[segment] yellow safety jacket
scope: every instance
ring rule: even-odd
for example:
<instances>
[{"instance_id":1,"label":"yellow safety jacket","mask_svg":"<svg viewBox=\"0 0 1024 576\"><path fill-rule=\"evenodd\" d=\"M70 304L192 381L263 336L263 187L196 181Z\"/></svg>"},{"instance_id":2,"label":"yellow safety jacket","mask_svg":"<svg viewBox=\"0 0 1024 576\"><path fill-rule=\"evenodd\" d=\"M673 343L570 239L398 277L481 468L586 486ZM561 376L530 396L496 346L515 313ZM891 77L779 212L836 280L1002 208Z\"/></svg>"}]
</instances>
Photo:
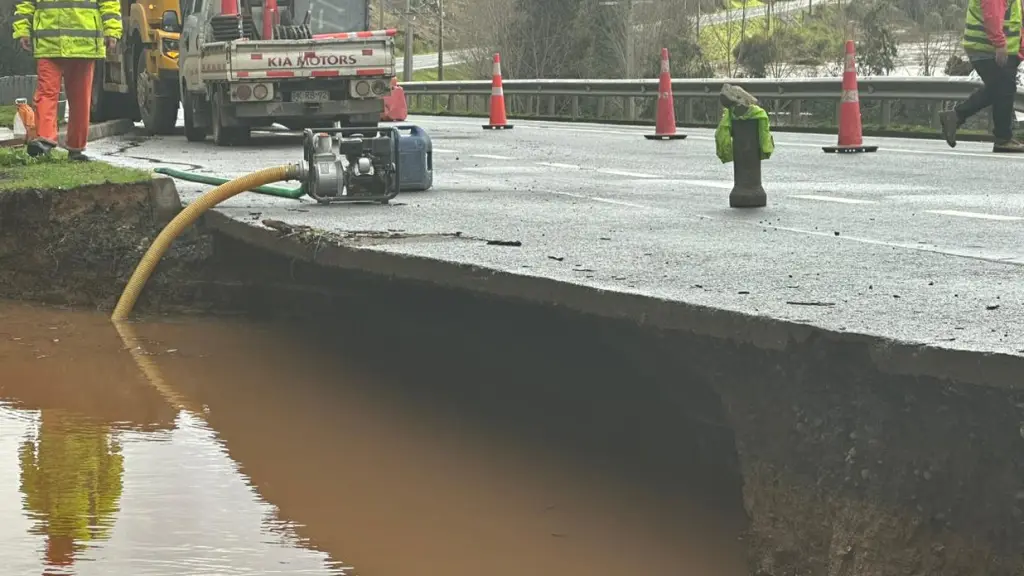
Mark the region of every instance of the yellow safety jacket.
<instances>
[{"instance_id":1,"label":"yellow safety jacket","mask_svg":"<svg viewBox=\"0 0 1024 576\"><path fill-rule=\"evenodd\" d=\"M35 58L69 58L102 59L106 54L104 37L109 37L117 39L121 38L123 29L121 19L120 4L118 0L21 0L16 7L12 26L14 39L32 38Z\"/></svg>"},{"instance_id":2,"label":"yellow safety jacket","mask_svg":"<svg viewBox=\"0 0 1024 576\"><path fill-rule=\"evenodd\" d=\"M965 29L963 39L963 47L968 52L994 53L995 49L985 30L985 24L983 15L982 0L969 0L966 15ZM1003 17L1003 33L1006 39L1006 52L1011 56L1017 55L1021 47L1021 35L1022 19L1021 0L1006 0L1006 7Z\"/></svg>"}]
</instances>

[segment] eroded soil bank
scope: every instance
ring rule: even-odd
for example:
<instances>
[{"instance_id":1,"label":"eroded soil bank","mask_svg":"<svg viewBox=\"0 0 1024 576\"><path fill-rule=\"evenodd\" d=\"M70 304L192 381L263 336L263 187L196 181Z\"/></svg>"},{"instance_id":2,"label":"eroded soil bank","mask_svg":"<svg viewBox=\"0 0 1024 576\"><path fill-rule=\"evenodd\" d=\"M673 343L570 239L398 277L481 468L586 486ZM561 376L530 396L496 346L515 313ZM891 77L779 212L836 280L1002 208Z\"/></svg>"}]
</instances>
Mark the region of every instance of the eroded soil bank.
<instances>
[{"instance_id":1,"label":"eroded soil bank","mask_svg":"<svg viewBox=\"0 0 1024 576\"><path fill-rule=\"evenodd\" d=\"M600 444L647 437L610 464L608 470L650 469L653 483L700 491L725 516L743 508L749 521L744 538L752 574L780 576L939 575L1020 575L1024 569L1024 390L983 387L968 382L888 374L879 368L868 341L826 335L791 341L784 350L772 350L680 332L655 331L628 323L580 315L555 307L540 306L307 264L295 253L345 249L326 242L303 248L301 234L278 242L294 244L291 258L258 249L200 226L177 243L147 287L137 310L157 312L197 309L291 317L298 329L283 337L318 343L342 342L366 363L395 373L395 393L430 403L469 427L476 419L499 425L513 404L518 418L572 406L577 418L606 423ZM0 297L109 308L168 214L154 209L151 189L130 186L73 191L0 194ZM617 387L593 387L588 377L566 374L559 387L530 385L556 360L564 366L567 358L592 372L594 365L615 367ZM446 372L480 373L487 366L493 379L419 379L417 371L444 360ZM559 435L566 459L595 450L594 439ZM510 430L545 440L549 430L509 422ZM442 343L460 354L457 364L430 352ZM627 431L620 410L645 410L647 419L630 418ZM985 357L977 357L977 371L985 372ZM472 411L459 410L472 398Z\"/></svg>"},{"instance_id":2,"label":"eroded soil bank","mask_svg":"<svg viewBox=\"0 0 1024 576\"><path fill-rule=\"evenodd\" d=\"M46 190L0 191L0 298L29 300L50 304L111 309L142 256L161 229L180 209L180 202L172 185L162 180L129 184L88 186L69 191ZM140 299L137 310L179 311L206 308L225 299L216 289L215 274L211 264L213 253L213 240L200 226L183 234L164 258Z\"/></svg>"}]
</instances>

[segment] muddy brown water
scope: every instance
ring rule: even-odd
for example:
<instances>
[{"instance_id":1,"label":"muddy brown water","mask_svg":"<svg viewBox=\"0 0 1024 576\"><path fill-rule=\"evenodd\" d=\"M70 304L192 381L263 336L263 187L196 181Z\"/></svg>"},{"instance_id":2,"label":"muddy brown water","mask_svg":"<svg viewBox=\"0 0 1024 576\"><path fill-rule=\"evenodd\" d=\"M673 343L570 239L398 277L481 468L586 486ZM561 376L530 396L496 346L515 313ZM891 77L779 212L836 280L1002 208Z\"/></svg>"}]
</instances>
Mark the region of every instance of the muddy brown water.
<instances>
[{"instance_id":1,"label":"muddy brown water","mask_svg":"<svg viewBox=\"0 0 1024 576\"><path fill-rule=\"evenodd\" d=\"M522 357L480 372L472 361L453 371L443 366L461 362L458 351L438 351L429 364L397 351L390 362L347 356L341 342L266 323L232 319L179 319L137 324L128 347L103 315L0 302L0 558L6 574L357 574L381 576L662 575L738 576L744 574L741 509L714 492L714 483L687 483L703 464L675 453L671 419L655 407L609 406L576 413L509 396L509 413L491 428L485 418L459 417L474 410L474 389L483 397L499 385L544 390L575 378L596 391L633 384L606 367L591 371L538 353L545 365L525 374L507 367L532 361ZM668 419L656 430L647 420ZM520 380L510 383L500 377L507 372ZM628 468L627 473L609 473L612 467Z\"/></svg>"}]
</instances>

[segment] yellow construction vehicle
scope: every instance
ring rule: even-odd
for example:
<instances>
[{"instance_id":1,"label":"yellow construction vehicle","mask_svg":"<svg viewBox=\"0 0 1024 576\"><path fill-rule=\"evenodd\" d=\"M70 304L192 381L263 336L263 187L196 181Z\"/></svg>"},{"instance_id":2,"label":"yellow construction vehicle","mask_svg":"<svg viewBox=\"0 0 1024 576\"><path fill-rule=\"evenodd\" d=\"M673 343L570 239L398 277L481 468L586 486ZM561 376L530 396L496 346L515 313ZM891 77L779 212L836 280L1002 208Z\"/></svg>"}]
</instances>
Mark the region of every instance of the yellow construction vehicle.
<instances>
[{"instance_id":1,"label":"yellow construction vehicle","mask_svg":"<svg viewBox=\"0 0 1024 576\"><path fill-rule=\"evenodd\" d=\"M94 77L91 120L95 122L124 118L142 122L150 134L168 134L173 131L178 117L179 99L178 43L181 24L178 0L121 0L121 9L125 32L116 50L110 51L97 68Z\"/></svg>"}]
</instances>

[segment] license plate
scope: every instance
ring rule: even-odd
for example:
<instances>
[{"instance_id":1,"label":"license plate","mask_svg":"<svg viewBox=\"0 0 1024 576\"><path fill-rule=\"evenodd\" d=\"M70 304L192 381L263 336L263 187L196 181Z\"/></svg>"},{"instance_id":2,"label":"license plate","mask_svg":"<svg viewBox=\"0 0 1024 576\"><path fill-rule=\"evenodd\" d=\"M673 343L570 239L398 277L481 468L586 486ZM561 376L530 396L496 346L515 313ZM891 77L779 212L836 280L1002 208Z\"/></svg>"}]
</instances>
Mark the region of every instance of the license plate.
<instances>
[{"instance_id":1,"label":"license plate","mask_svg":"<svg viewBox=\"0 0 1024 576\"><path fill-rule=\"evenodd\" d=\"M296 91L292 92L292 102L311 103L325 102L330 100L330 95L329 91L315 91L306 90L302 91Z\"/></svg>"}]
</instances>

